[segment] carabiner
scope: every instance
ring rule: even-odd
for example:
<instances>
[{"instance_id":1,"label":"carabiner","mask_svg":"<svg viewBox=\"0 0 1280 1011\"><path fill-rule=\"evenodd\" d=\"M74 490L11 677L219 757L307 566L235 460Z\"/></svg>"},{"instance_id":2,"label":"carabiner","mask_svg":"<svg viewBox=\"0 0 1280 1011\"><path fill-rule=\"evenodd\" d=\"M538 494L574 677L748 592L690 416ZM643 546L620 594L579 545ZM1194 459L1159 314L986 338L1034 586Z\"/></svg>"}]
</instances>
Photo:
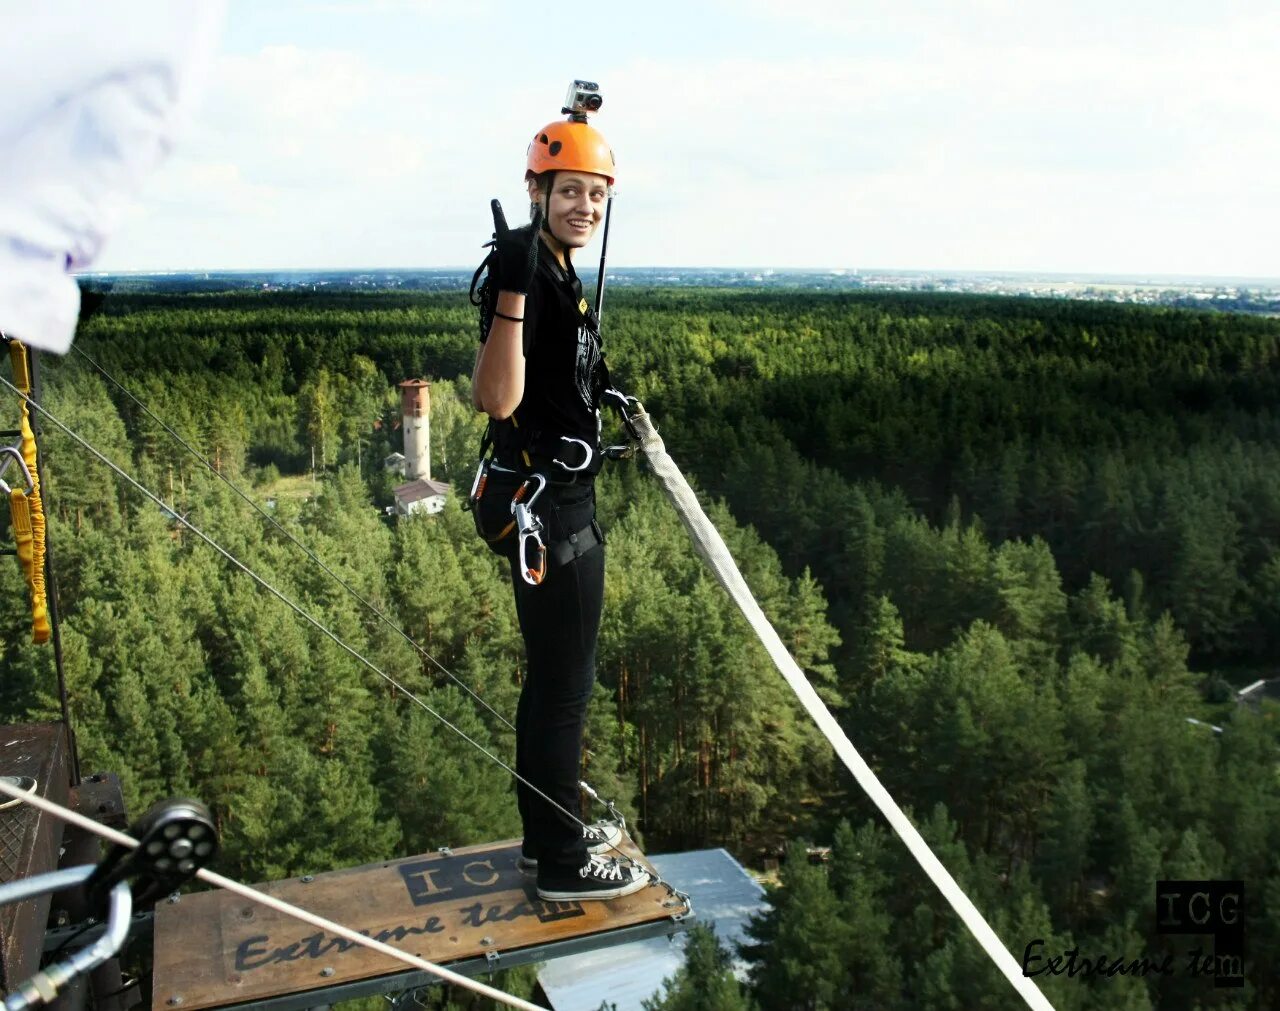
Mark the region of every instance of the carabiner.
<instances>
[{"instance_id":1,"label":"carabiner","mask_svg":"<svg viewBox=\"0 0 1280 1011\"><path fill-rule=\"evenodd\" d=\"M582 447L583 462L575 466L570 466L558 458L553 457L552 462L567 472L574 473L584 470L591 465L594 455L594 451L586 441L579 439L562 435L559 440Z\"/></svg>"},{"instance_id":2,"label":"carabiner","mask_svg":"<svg viewBox=\"0 0 1280 1011\"><path fill-rule=\"evenodd\" d=\"M11 494L12 489L2 478L10 463L16 462L21 472L26 495L30 495L34 489L34 484L31 473L19 448L15 446L1 446L0 451L0 489L5 494Z\"/></svg>"},{"instance_id":3,"label":"carabiner","mask_svg":"<svg viewBox=\"0 0 1280 1011\"><path fill-rule=\"evenodd\" d=\"M511 513L515 519L519 540L518 549L521 575L525 582L533 586L539 585L546 576L546 548L541 536L543 525L533 509L533 505L545 489L548 480L541 474L535 473L523 482L513 496L511 503ZM534 558L530 560L528 548L531 541L534 546ZM535 490L526 495L532 485Z\"/></svg>"},{"instance_id":4,"label":"carabiner","mask_svg":"<svg viewBox=\"0 0 1280 1011\"><path fill-rule=\"evenodd\" d=\"M626 430L632 439L638 444L641 440L630 413L632 406L643 413L643 405L634 397L630 396L615 388L611 387L604 391L601 397L601 402L606 403L617 411L622 419Z\"/></svg>"},{"instance_id":5,"label":"carabiner","mask_svg":"<svg viewBox=\"0 0 1280 1011\"><path fill-rule=\"evenodd\" d=\"M464 507L469 510L473 510L483 494L489 471L490 459L484 457L478 464L472 486Z\"/></svg>"}]
</instances>

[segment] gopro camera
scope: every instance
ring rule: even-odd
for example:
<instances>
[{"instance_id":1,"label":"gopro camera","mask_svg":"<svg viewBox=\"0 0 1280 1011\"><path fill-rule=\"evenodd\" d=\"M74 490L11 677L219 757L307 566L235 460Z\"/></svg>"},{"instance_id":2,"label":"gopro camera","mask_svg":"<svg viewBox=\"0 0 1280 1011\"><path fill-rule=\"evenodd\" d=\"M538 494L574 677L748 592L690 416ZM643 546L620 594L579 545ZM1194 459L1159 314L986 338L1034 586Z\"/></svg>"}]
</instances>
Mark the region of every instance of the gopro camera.
<instances>
[{"instance_id":1,"label":"gopro camera","mask_svg":"<svg viewBox=\"0 0 1280 1011\"><path fill-rule=\"evenodd\" d=\"M585 123L588 115L599 111L603 102L597 83L575 79L569 87L562 113L569 115L572 120Z\"/></svg>"}]
</instances>

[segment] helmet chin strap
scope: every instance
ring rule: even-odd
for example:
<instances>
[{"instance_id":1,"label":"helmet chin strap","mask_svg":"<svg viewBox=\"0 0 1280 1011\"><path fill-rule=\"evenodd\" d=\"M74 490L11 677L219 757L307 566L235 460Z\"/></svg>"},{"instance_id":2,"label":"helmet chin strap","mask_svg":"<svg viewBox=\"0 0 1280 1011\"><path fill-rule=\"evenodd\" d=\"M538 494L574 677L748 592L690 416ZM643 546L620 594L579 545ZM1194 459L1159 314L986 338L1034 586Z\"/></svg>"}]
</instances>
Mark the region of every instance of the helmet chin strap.
<instances>
[{"instance_id":1,"label":"helmet chin strap","mask_svg":"<svg viewBox=\"0 0 1280 1011\"><path fill-rule=\"evenodd\" d=\"M544 204L543 217L540 229L546 235L548 243L553 251L557 251L557 259L563 258L566 263L572 258L572 249L555 235L549 224L551 191L554 183L555 171L547 171L545 181L539 179L539 188Z\"/></svg>"},{"instance_id":2,"label":"helmet chin strap","mask_svg":"<svg viewBox=\"0 0 1280 1011\"><path fill-rule=\"evenodd\" d=\"M543 216L541 229L554 239L554 234L549 226L550 208L550 197L554 182L555 172L551 171L545 173L545 180L539 179L539 187L544 201Z\"/></svg>"}]
</instances>

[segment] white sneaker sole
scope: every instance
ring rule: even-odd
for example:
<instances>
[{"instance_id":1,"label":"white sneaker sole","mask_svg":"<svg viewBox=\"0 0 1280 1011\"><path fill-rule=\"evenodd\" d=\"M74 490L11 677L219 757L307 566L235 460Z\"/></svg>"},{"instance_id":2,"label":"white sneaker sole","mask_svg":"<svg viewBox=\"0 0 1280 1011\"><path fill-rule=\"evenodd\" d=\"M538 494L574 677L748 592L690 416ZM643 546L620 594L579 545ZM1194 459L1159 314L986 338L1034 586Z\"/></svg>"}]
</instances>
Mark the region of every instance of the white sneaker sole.
<instances>
[{"instance_id":1,"label":"white sneaker sole","mask_svg":"<svg viewBox=\"0 0 1280 1011\"><path fill-rule=\"evenodd\" d=\"M613 853L625 838L619 830L614 840L610 841L611 837L607 837L605 841L588 847L587 851L589 855L599 855ZM521 855L517 859L517 867L521 872L528 873L536 872L538 865L538 860Z\"/></svg>"},{"instance_id":2,"label":"white sneaker sole","mask_svg":"<svg viewBox=\"0 0 1280 1011\"><path fill-rule=\"evenodd\" d=\"M626 896L642 890L650 884L651 878L646 874L638 879L611 889L599 889L577 890L570 889L558 890L537 888L538 897L545 901L567 902L572 901L607 900Z\"/></svg>"}]
</instances>

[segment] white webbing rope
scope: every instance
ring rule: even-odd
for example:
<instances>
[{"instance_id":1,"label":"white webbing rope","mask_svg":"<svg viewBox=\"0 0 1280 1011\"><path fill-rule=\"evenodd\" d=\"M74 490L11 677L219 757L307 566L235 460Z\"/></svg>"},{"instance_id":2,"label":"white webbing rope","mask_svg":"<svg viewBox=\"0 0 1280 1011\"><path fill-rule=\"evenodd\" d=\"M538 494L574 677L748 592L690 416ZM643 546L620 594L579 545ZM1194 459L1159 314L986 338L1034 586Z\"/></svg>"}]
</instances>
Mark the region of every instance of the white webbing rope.
<instances>
[{"instance_id":1,"label":"white webbing rope","mask_svg":"<svg viewBox=\"0 0 1280 1011\"><path fill-rule=\"evenodd\" d=\"M1028 1006L1039 1011L1054 1011L1051 1004L1022 969L874 774L810 684L754 598L718 531L706 516L692 490L670 456L644 409L640 408L630 418L649 463L692 538L697 551L743 613L775 665L860 786L881 811L917 861Z\"/></svg>"},{"instance_id":2,"label":"white webbing rope","mask_svg":"<svg viewBox=\"0 0 1280 1011\"><path fill-rule=\"evenodd\" d=\"M470 990L521 1011L543 1011L535 1005L416 956L412 955L313 913L208 870L200 869L195 876L200 880L317 927L329 933ZM132 849L138 846L137 840L37 795L26 793L0 778L0 793L29 804L52 816L119 845Z\"/></svg>"}]
</instances>

